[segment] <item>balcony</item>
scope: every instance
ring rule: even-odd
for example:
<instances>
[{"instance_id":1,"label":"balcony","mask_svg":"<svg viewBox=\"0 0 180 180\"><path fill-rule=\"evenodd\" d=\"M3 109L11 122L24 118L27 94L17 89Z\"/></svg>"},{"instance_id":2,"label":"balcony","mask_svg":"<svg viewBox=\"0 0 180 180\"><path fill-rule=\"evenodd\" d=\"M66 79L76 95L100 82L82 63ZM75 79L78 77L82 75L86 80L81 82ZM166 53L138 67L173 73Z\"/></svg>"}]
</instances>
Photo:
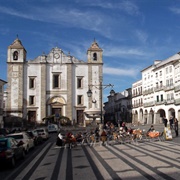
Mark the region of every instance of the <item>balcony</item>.
<instances>
[{"instance_id":1,"label":"balcony","mask_svg":"<svg viewBox=\"0 0 180 180\"><path fill-rule=\"evenodd\" d=\"M169 99L171 100L166 100L166 104L168 105L169 104L174 104L175 102L175 100L173 99Z\"/></svg>"},{"instance_id":2,"label":"balcony","mask_svg":"<svg viewBox=\"0 0 180 180\"><path fill-rule=\"evenodd\" d=\"M166 88L163 86L159 86L161 87L155 87L154 90L156 92L164 90Z\"/></svg>"},{"instance_id":3,"label":"balcony","mask_svg":"<svg viewBox=\"0 0 180 180\"><path fill-rule=\"evenodd\" d=\"M178 99L176 99L174 103L176 105L180 105L180 98Z\"/></svg>"},{"instance_id":4,"label":"balcony","mask_svg":"<svg viewBox=\"0 0 180 180\"><path fill-rule=\"evenodd\" d=\"M155 105L159 105L166 104L168 102L165 100L161 100L163 101L155 101Z\"/></svg>"},{"instance_id":5,"label":"balcony","mask_svg":"<svg viewBox=\"0 0 180 180\"><path fill-rule=\"evenodd\" d=\"M133 108L136 108L144 106L143 105L143 103L136 103L138 104L133 104Z\"/></svg>"},{"instance_id":6,"label":"balcony","mask_svg":"<svg viewBox=\"0 0 180 180\"><path fill-rule=\"evenodd\" d=\"M176 92L180 91L180 85L174 87L174 91Z\"/></svg>"},{"instance_id":7,"label":"balcony","mask_svg":"<svg viewBox=\"0 0 180 180\"><path fill-rule=\"evenodd\" d=\"M132 97L135 97L143 95L142 94L142 92L138 92L140 93L132 94Z\"/></svg>"},{"instance_id":8,"label":"balcony","mask_svg":"<svg viewBox=\"0 0 180 180\"><path fill-rule=\"evenodd\" d=\"M143 90L143 95L147 95L153 93L154 93L154 88L150 88L148 89L144 91Z\"/></svg>"},{"instance_id":9,"label":"balcony","mask_svg":"<svg viewBox=\"0 0 180 180\"><path fill-rule=\"evenodd\" d=\"M152 102L143 103L144 108L145 107L149 107L154 106L155 102L154 104L154 101L150 101Z\"/></svg>"},{"instance_id":10,"label":"balcony","mask_svg":"<svg viewBox=\"0 0 180 180\"><path fill-rule=\"evenodd\" d=\"M164 91L167 91L174 90L174 85L168 85L170 86L165 86Z\"/></svg>"}]
</instances>

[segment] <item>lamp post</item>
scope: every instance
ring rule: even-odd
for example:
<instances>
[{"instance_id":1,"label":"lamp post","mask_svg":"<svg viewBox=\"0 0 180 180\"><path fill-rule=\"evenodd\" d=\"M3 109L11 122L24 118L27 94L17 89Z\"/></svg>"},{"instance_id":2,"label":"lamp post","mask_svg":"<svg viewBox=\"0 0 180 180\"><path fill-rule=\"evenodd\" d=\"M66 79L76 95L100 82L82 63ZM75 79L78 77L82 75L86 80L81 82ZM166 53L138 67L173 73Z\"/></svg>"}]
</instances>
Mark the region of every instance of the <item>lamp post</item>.
<instances>
[{"instance_id":1,"label":"lamp post","mask_svg":"<svg viewBox=\"0 0 180 180\"><path fill-rule=\"evenodd\" d=\"M100 91L100 112L101 110L100 115L100 120L102 125L103 121L103 104L102 106L103 102L103 90L108 87L114 88L112 87L115 86L111 84L103 85L102 82L101 80L99 85L95 85L91 84L87 86L89 86L89 90L87 91L87 95L88 97L92 97L92 89L91 91L92 87L94 87ZM111 89L110 94L112 96L114 96L115 92L113 89Z\"/></svg>"}]
</instances>

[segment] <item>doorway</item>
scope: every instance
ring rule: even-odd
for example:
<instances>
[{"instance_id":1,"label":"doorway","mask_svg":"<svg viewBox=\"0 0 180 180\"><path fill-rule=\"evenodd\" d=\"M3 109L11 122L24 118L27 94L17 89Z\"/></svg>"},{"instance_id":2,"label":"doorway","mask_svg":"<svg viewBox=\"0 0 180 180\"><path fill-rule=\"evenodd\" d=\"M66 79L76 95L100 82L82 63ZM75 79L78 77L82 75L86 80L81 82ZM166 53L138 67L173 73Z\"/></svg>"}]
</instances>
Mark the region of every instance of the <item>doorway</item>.
<instances>
[{"instance_id":1,"label":"doorway","mask_svg":"<svg viewBox=\"0 0 180 180\"><path fill-rule=\"evenodd\" d=\"M84 120L84 111L82 110L77 110L77 124L83 124Z\"/></svg>"},{"instance_id":2,"label":"doorway","mask_svg":"<svg viewBox=\"0 0 180 180\"><path fill-rule=\"evenodd\" d=\"M28 111L28 121L31 122L36 122L36 111Z\"/></svg>"}]
</instances>

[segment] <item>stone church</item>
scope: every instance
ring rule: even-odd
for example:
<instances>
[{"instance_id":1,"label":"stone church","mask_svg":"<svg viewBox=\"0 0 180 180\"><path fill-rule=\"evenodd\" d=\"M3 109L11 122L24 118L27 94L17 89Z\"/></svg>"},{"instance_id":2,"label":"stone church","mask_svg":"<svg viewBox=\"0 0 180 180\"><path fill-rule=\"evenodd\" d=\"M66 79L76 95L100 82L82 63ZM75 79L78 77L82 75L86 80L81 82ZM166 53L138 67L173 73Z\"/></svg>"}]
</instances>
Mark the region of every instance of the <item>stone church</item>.
<instances>
[{"instance_id":1,"label":"stone church","mask_svg":"<svg viewBox=\"0 0 180 180\"><path fill-rule=\"evenodd\" d=\"M13 116L20 117L29 121L40 123L43 118L50 116L54 114L55 117L64 116L68 117L70 120L74 120L78 124L83 124L89 120L84 114L85 109L88 109L92 107L92 99L95 99L97 103L97 107L100 107L101 103L100 94L100 90L91 85L98 85L102 79L103 69L103 61L102 57L103 51L95 40L93 42L87 51L87 61L79 60L70 54L65 54L62 49L56 47L52 48L48 54L43 54L32 60L27 60L26 56L27 52L20 39L16 38L12 44L8 47L7 60L7 92L6 113ZM91 86L93 95L90 99L87 95L87 92Z\"/></svg>"}]
</instances>

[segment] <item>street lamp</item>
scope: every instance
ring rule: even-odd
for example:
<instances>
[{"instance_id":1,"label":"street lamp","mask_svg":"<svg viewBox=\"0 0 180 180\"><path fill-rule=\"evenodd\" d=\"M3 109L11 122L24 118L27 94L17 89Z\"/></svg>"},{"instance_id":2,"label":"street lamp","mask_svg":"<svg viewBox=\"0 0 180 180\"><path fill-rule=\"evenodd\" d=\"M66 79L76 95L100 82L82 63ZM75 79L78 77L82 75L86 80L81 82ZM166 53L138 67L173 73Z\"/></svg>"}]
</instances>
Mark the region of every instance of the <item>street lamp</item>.
<instances>
[{"instance_id":1,"label":"street lamp","mask_svg":"<svg viewBox=\"0 0 180 180\"><path fill-rule=\"evenodd\" d=\"M102 84L102 82L101 80L99 85L94 85L92 84L87 86L89 86L89 90L87 91L87 95L88 97L92 97L92 92L91 88L94 87L99 90L100 90L100 109L101 111L100 115L101 125L103 122L103 104L102 106L103 102L103 97L102 96L103 94L103 90L108 87L114 88L112 87L115 86L111 84L105 85ZM113 89L111 89L110 94L110 96L114 96L115 92Z\"/></svg>"}]
</instances>

